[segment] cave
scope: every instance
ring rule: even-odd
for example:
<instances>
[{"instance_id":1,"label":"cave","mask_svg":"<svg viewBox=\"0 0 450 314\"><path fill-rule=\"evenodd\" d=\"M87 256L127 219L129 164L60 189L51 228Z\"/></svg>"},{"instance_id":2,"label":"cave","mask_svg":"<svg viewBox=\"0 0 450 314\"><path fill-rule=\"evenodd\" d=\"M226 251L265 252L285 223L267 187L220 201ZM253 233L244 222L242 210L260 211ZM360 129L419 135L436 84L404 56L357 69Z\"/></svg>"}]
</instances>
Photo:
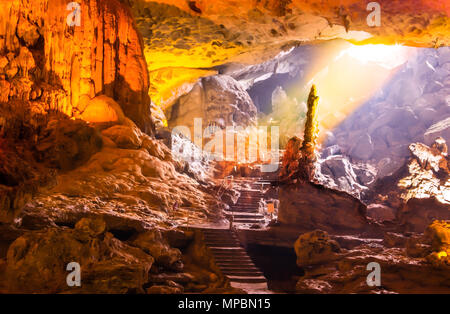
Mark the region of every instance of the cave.
<instances>
[{"instance_id":1,"label":"cave","mask_svg":"<svg viewBox=\"0 0 450 314\"><path fill-rule=\"evenodd\" d=\"M450 175L447 143L450 139L450 1L425 0L364 2L353 0L296 0L236 1L134 0L3 0L0 4L0 294L168 294L172 295L255 294L450 294Z\"/></svg>"}]
</instances>

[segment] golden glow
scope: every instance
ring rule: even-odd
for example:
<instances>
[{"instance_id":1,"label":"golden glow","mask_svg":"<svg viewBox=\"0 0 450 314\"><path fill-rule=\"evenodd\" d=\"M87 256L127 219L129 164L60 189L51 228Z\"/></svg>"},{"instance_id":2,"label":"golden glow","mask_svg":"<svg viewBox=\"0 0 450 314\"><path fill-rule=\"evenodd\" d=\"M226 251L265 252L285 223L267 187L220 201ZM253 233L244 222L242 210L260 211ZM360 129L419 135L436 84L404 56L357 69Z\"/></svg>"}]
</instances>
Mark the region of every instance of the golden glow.
<instances>
[{"instance_id":1,"label":"golden glow","mask_svg":"<svg viewBox=\"0 0 450 314\"><path fill-rule=\"evenodd\" d=\"M187 92L200 77L208 76L216 74L217 71L186 68L165 68L163 69L157 70L150 72L150 87L149 94L153 102L164 110L172 104L178 97Z\"/></svg>"},{"instance_id":2,"label":"golden glow","mask_svg":"<svg viewBox=\"0 0 450 314\"><path fill-rule=\"evenodd\" d=\"M448 252L442 251L440 252L439 253L438 251L437 256L439 259L444 258L448 256L447 253Z\"/></svg>"},{"instance_id":3,"label":"golden glow","mask_svg":"<svg viewBox=\"0 0 450 314\"><path fill-rule=\"evenodd\" d=\"M395 72L395 68L406 62L408 57L412 52L411 48L400 46L372 45L360 46L351 45L350 47L342 51L336 58L332 59L321 71L314 75L310 82L307 85L307 89L313 82L317 87L319 97L320 95L319 115L319 119L321 126L321 130L332 129L340 123L357 108L370 98L385 85Z\"/></svg>"},{"instance_id":4,"label":"golden glow","mask_svg":"<svg viewBox=\"0 0 450 314\"><path fill-rule=\"evenodd\" d=\"M345 54L365 64L370 63L375 63L384 67L391 69L396 67L406 62L408 56L411 49L400 45L376 45L371 44L359 46L353 45L349 48L343 51L336 59L340 58Z\"/></svg>"}]
</instances>

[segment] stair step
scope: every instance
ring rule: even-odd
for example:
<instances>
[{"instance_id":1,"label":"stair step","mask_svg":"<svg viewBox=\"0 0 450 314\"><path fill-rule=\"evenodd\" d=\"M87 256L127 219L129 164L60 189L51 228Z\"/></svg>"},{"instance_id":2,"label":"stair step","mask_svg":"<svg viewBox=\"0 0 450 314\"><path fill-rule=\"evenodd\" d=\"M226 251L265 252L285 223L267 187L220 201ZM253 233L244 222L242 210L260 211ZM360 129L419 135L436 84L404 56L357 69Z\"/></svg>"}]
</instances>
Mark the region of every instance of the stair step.
<instances>
[{"instance_id":1,"label":"stair step","mask_svg":"<svg viewBox=\"0 0 450 314\"><path fill-rule=\"evenodd\" d=\"M246 252L229 252L213 251L214 256L217 257L229 257L227 256L236 257L249 257Z\"/></svg>"},{"instance_id":2,"label":"stair step","mask_svg":"<svg viewBox=\"0 0 450 314\"><path fill-rule=\"evenodd\" d=\"M220 261L216 261L216 263L222 270L222 267L236 268L239 267L248 267L250 268L255 267L253 263L254 262L239 262L239 263L232 261L234 262Z\"/></svg>"},{"instance_id":3,"label":"stair step","mask_svg":"<svg viewBox=\"0 0 450 314\"><path fill-rule=\"evenodd\" d=\"M232 214L227 212L225 214L226 218L228 215L229 217L233 216L235 218L264 218L264 216L258 213L236 213Z\"/></svg>"},{"instance_id":4,"label":"stair step","mask_svg":"<svg viewBox=\"0 0 450 314\"><path fill-rule=\"evenodd\" d=\"M225 256L219 257L221 256L214 256L215 261L218 263L253 263L253 261L249 258L251 257L239 257Z\"/></svg>"},{"instance_id":5,"label":"stair step","mask_svg":"<svg viewBox=\"0 0 450 314\"><path fill-rule=\"evenodd\" d=\"M233 282L248 283L260 283L267 282L266 278L263 276L257 276L253 277L245 276L235 276L227 275L228 279Z\"/></svg>"},{"instance_id":6,"label":"stair step","mask_svg":"<svg viewBox=\"0 0 450 314\"><path fill-rule=\"evenodd\" d=\"M264 274L260 271L240 271L230 270L232 271L222 269L222 273L223 273L228 276L244 276L253 277L264 276Z\"/></svg>"},{"instance_id":7,"label":"stair step","mask_svg":"<svg viewBox=\"0 0 450 314\"><path fill-rule=\"evenodd\" d=\"M259 223L263 222L263 220L253 219L236 219L232 222L237 223L244 223L246 224Z\"/></svg>"}]
</instances>

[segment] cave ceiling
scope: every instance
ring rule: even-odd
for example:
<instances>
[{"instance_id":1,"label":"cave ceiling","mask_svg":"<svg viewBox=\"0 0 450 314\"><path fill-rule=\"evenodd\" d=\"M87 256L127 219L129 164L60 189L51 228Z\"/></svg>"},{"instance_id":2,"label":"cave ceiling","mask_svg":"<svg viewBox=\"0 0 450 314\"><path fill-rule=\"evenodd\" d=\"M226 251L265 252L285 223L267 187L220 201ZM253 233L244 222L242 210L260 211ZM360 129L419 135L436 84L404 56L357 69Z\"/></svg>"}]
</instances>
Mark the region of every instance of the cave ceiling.
<instances>
[{"instance_id":1,"label":"cave ceiling","mask_svg":"<svg viewBox=\"0 0 450 314\"><path fill-rule=\"evenodd\" d=\"M144 38L145 52L151 79L150 95L155 103L164 107L169 105L200 77L215 74L218 66L229 63L256 64L265 61L294 46L318 43L338 38L347 40L355 44L398 44L419 47L434 47L449 46L450 38L450 24L449 19L450 1L420 0L401 1L385 0L376 1L380 6L380 26L368 26L368 15L375 11L368 10L369 1L347 0L332 0L328 1L310 0L255 0L247 1L217 0L213 1L161 0L152 1L140 0L125 0L130 3L138 26Z\"/></svg>"}]
</instances>

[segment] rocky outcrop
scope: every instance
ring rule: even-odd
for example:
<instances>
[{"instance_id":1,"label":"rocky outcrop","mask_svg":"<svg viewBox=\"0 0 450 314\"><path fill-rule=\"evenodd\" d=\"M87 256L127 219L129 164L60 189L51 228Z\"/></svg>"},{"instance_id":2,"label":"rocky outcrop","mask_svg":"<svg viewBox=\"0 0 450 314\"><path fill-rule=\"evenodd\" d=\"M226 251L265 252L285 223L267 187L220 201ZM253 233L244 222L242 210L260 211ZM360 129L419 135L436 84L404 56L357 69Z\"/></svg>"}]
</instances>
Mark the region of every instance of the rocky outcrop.
<instances>
[{"instance_id":1,"label":"rocky outcrop","mask_svg":"<svg viewBox=\"0 0 450 314\"><path fill-rule=\"evenodd\" d=\"M372 167L363 164L355 165L351 164L348 158L342 155L334 155L324 159L319 159L316 165L317 169L316 170L315 180L327 187L346 192L360 199L365 199L369 191L368 187L373 183L377 172Z\"/></svg>"},{"instance_id":2,"label":"rocky outcrop","mask_svg":"<svg viewBox=\"0 0 450 314\"><path fill-rule=\"evenodd\" d=\"M449 192L449 177L447 149L446 141L442 138L437 138L431 147L421 143L414 143L409 146L411 156L409 162L392 175L379 180L374 186L374 190L378 195L378 200L388 207L397 209L396 218L402 229L406 231L423 232L426 226L436 219L449 219L450 211L448 196Z\"/></svg>"},{"instance_id":3,"label":"rocky outcrop","mask_svg":"<svg viewBox=\"0 0 450 314\"><path fill-rule=\"evenodd\" d=\"M1 28L0 52L2 56L0 86L6 87L10 85L9 92L2 94L4 102L17 100L30 101L34 111L44 112L50 110L58 110L70 116L76 116L82 113L85 108L85 100L103 94L112 98L119 103L125 114L133 120L143 131L151 133L153 128L150 118L150 102L148 94L149 80L141 38L134 26L133 18L128 9L121 1L115 0L102 1L94 0L79 1L80 7L76 14L80 13L81 25L69 26L66 22L70 13L67 9L67 1L31 0L8 0L2 2L0 12Z\"/></svg>"},{"instance_id":4,"label":"rocky outcrop","mask_svg":"<svg viewBox=\"0 0 450 314\"><path fill-rule=\"evenodd\" d=\"M170 110L172 111L168 115L170 127L183 126L188 126L193 133L194 127L194 118L202 118L203 128L209 126L216 126L222 129L240 126L245 128L256 124L256 114L257 110L250 97L240 84L231 77L224 75L202 78L193 88L191 92L184 96L180 97Z\"/></svg>"},{"instance_id":5,"label":"rocky outcrop","mask_svg":"<svg viewBox=\"0 0 450 314\"><path fill-rule=\"evenodd\" d=\"M174 98L186 93L198 78L213 75L217 68L232 62L241 62L245 64L256 64L269 60L288 48L304 43L341 38L362 43L387 44L402 43L408 45L423 47L431 47L448 46L448 10L442 2L438 4L427 0L417 0L407 3L394 3L390 1L380 1L382 18L381 27L368 27L367 18L370 13L367 9L367 4L354 0L327 2L317 0L269 1L248 1L237 6L230 0L216 0L212 6L206 1L185 1L163 0L157 1L131 0L131 6L136 17L138 26L145 40L145 52L152 81L151 96L164 110L173 103ZM193 3L201 10L195 11L189 6ZM424 14L417 18L418 12Z\"/></svg>"},{"instance_id":6,"label":"rocky outcrop","mask_svg":"<svg viewBox=\"0 0 450 314\"><path fill-rule=\"evenodd\" d=\"M337 234L341 233L354 234L364 232L370 232L371 227L366 217L366 206L357 199L346 193L333 190L317 184L307 182L303 184L293 184L280 187L279 195L280 205L278 212L278 219L280 223L293 226L303 231L311 231L319 228L328 232Z\"/></svg>"},{"instance_id":7,"label":"rocky outcrop","mask_svg":"<svg viewBox=\"0 0 450 314\"><path fill-rule=\"evenodd\" d=\"M82 293L124 293L134 291L143 291L143 286L148 280L148 273L154 261L153 257L139 249L123 243L105 230L106 226L103 221L83 219L76 224L75 229L50 229L43 231L28 233L18 238L10 247L7 254L6 275L6 287L9 292L31 293L35 292L44 293L69 292ZM69 287L65 278L70 274L66 270L67 264L77 262L81 267L81 287Z\"/></svg>"},{"instance_id":8,"label":"rocky outcrop","mask_svg":"<svg viewBox=\"0 0 450 314\"><path fill-rule=\"evenodd\" d=\"M391 175L406 163L410 154L408 148L411 143L420 142L431 146L437 137L442 137L446 141L450 140L448 131L449 99L450 85L445 83L446 77L450 77L448 56L450 48L443 47L438 49L422 49L414 54L410 55L407 62L399 67L389 83L380 89L378 93L345 118L341 124L332 131L325 144L326 148L338 146L338 151L350 157L353 163L359 161L371 164L377 169L377 179ZM427 87L430 82L441 82L431 90Z\"/></svg>"},{"instance_id":9,"label":"rocky outcrop","mask_svg":"<svg viewBox=\"0 0 450 314\"><path fill-rule=\"evenodd\" d=\"M407 201L400 209L397 214L398 222L402 229L406 231L421 232L426 228L426 226L436 219L450 219L450 208L449 204L444 204L433 197L429 198L413 198Z\"/></svg>"},{"instance_id":10,"label":"rocky outcrop","mask_svg":"<svg viewBox=\"0 0 450 314\"><path fill-rule=\"evenodd\" d=\"M154 225L185 223L188 212L192 222L205 220L207 216L218 204L197 181L177 171L176 163L171 160L171 153L165 145L142 132L130 121L130 125L117 125L106 129L102 132L103 148L79 168L57 175L57 185L42 192L24 207L19 220L24 227L33 229L46 224L68 225L72 226L83 217L102 217L110 229L132 234L150 229Z\"/></svg>"},{"instance_id":11,"label":"rocky outcrop","mask_svg":"<svg viewBox=\"0 0 450 314\"><path fill-rule=\"evenodd\" d=\"M450 287L448 283L449 275L449 261L448 257L449 241L449 221L436 221L427 227L424 234L415 233L406 235L391 233L386 233L383 244L366 238L366 243L338 250L331 250L336 246L328 243L324 234L323 240L316 245L318 257L323 257L322 262L306 266L301 264L306 273L298 281L296 287L297 293L435 293L445 293L449 291ZM381 283L380 287L368 285L369 274L374 270L370 263L379 263ZM302 246L298 242L296 249L298 256L303 256L312 250L301 250ZM311 238L312 233L303 235L299 238ZM318 249L322 247L322 252Z\"/></svg>"},{"instance_id":12,"label":"rocky outcrop","mask_svg":"<svg viewBox=\"0 0 450 314\"><path fill-rule=\"evenodd\" d=\"M330 239L327 233L321 230L317 230L312 232L301 235L299 237L295 243L294 247L297 257L297 265L300 267L311 265L327 263L336 259L340 250L339 244L335 241Z\"/></svg>"},{"instance_id":13,"label":"rocky outcrop","mask_svg":"<svg viewBox=\"0 0 450 314\"><path fill-rule=\"evenodd\" d=\"M55 168L63 170L71 170L81 165L90 159L90 157L99 151L103 147L103 142L100 133L82 120L71 120L61 116L60 118L51 120L40 133L37 141L36 148L37 161L45 164L50 168Z\"/></svg>"}]
</instances>

